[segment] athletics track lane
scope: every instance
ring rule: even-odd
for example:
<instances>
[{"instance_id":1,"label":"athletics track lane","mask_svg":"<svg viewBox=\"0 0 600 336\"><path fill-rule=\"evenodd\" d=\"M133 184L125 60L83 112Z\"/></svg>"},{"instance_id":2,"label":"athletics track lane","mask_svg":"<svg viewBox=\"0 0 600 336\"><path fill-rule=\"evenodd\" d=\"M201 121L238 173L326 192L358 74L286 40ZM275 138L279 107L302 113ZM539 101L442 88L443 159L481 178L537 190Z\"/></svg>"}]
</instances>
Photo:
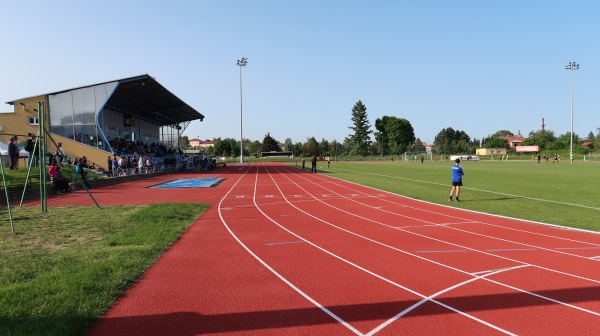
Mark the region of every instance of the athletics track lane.
<instances>
[{"instance_id":1,"label":"athletics track lane","mask_svg":"<svg viewBox=\"0 0 600 336\"><path fill-rule=\"evenodd\" d=\"M492 280L487 282L521 291L520 295L525 294L524 301L531 301L530 298L542 299L543 303L535 305L557 304L561 308L569 307L576 315L583 312L583 316L579 317L565 314L555 307L551 310L558 316L552 318L552 312L544 311L543 318L555 321L565 321L569 326L562 325L565 329L576 333L576 326L581 326L579 332L590 333L590 326L597 327L599 306L598 281L599 277L597 261L543 246L523 249L519 244L501 239L482 239L464 231L448 232L445 225L434 226L430 223L422 226L428 233L414 233L421 237L428 237L438 242L443 239L451 244L454 249L440 250L426 249L422 252L439 252L434 254L452 254L466 266L472 262L464 256L464 252L476 251L480 254L518 263L507 278L511 279L525 268L528 275L521 282L513 283L509 281L499 282ZM357 204L362 204L368 208L377 211L389 205L389 200L374 206L373 201L380 197L380 191L375 191L376 195L369 195L368 191L362 193L363 198L358 201L363 187L348 187L346 182L340 182L348 195L337 193L330 187L324 187L332 180L322 179L315 182L312 189L303 185L304 190L313 195L318 195L319 203L327 203L332 209L343 210L341 204L335 206L331 204L339 203L332 195L350 200L354 205L345 202L349 212L356 212ZM529 314L519 313L519 318L513 318L508 325L518 324L520 317L525 325L531 324L532 318L539 317L540 313L528 308ZM565 241L559 235L572 232L546 226L546 234L541 238L555 237L557 241ZM578 242L585 248L599 248L598 235L588 234L584 237L589 240ZM387 223L381 219L369 222L393 227L398 220L408 220L402 213L398 213ZM551 324L546 333L563 332ZM533 268L537 270L533 277L536 281L536 286L531 285L532 274L528 268ZM501 304L497 307L509 307L520 306L513 303L509 305ZM319 213L330 215L331 210L321 209ZM541 226L537 224L523 223L523 227L532 226ZM452 215L449 222L454 223L458 217ZM365 215L364 218L374 218L377 214ZM536 293L523 292L522 284L528 290ZM470 218L459 218L466 223L470 222ZM505 244L502 248L494 247L497 243ZM318 175L310 174L310 178L319 179ZM413 230L417 227L411 222L409 227ZM511 253L510 257L503 256L502 253ZM435 238L436 230L442 233ZM419 220L429 217L423 214ZM527 233L523 229L517 235ZM577 236L581 237L585 234L577 232ZM514 300L515 295L506 295ZM502 321L494 322L502 326ZM542 333L544 327L536 331ZM491 294L490 298L499 299ZM490 283L483 282L485 287ZM536 256L530 251L535 250ZM531 264L522 261L535 262ZM502 271L502 275L509 274ZM570 243L575 244L571 238ZM470 311L468 307L464 311ZM440 212L439 208L436 215Z\"/></svg>"},{"instance_id":2,"label":"athletics track lane","mask_svg":"<svg viewBox=\"0 0 600 336\"><path fill-rule=\"evenodd\" d=\"M172 176L92 190L100 205L123 198L119 203L136 204L157 201L209 201L213 205L116 305L97 326L95 335L165 335L224 334L238 332L245 334L314 334L341 335L354 333L295 291L254 259L224 230L224 225L231 225L233 234L238 233L244 242L308 295L316 298L345 322L363 334L418 299L415 288L423 295L432 295L441 288L449 289L434 298L473 316L518 334L598 334L598 316L575 308L598 312L598 278L575 277L521 261L521 255L535 252L512 250L509 257L483 251L509 242L493 239L480 243L481 237L447 228L451 226L473 225L471 230L506 222L524 232L531 245L532 231L546 239L566 234L572 240L598 245L598 236L536 225L442 207L395 196L316 174L310 174L282 166L261 167L258 174L248 172L234 185L243 172L234 166L221 173L229 179L211 191L185 190L148 190L141 187L163 180L172 180ZM378 330L377 335L405 333L416 334L494 334L500 332L430 300ZM304 243L265 245L266 240L276 243L294 237L292 233L309 236L315 246ZM92 205L85 195L50 200L49 206L76 202ZM484 272L495 268L482 268L488 263L517 267L500 273L478 273L486 279L476 278L477 270ZM363 271L317 248L317 246L362 266ZM578 262L594 260L574 256L566 254L576 271ZM216 208L219 201L229 189L233 191L223 199L222 221ZM255 182L259 181L256 198L245 199ZM557 252L541 249L538 254L550 254L549 266ZM351 232L343 231L323 223L323 219ZM536 291L540 296L520 292L514 288ZM372 275L382 273L381 278L393 279L392 284ZM325 204L308 196L320 195ZM520 240L520 235L510 235L511 241ZM574 306L548 301L548 297ZM360 229L360 234L367 240L353 234ZM273 178L269 184L267 169ZM441 252L460 249L465 252ZM527 258L545 259L536 255ZM471 281L455 288L462 281Z\"/></svg>"}]
</instances>

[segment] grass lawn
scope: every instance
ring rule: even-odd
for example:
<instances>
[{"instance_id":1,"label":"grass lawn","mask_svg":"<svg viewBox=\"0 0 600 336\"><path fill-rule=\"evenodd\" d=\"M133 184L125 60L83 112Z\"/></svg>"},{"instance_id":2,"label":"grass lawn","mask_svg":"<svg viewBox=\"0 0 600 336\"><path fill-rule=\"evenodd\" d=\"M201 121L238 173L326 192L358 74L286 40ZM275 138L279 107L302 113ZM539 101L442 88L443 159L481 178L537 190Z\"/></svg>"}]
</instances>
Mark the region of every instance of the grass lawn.
<instances>
[{"instance_id":1,"label":"grass lawn","mask_svg":"<svg viewBox=\"0 0 600 336\"><path fill-rule=\"evenodd\" d=\"M149 206L83 207L52 207L42 214L39 207L19 208L13 209L16 231L11 235L7 212L4 225L0 226L0 335L82 335L121 295L188 228L190 224L209 207L205 204L154 204Z\"/></svg>"},{"instance_id":2,"label":"grass lawn","mask_svg":"<svg viewBox=\"0 0 600 336\"><path fill-rule=\"evenodd\" d=\"M390 161L360 162L334 161L328 170L326 162L319 161L317 171L335 177L421 200L488 213L589 230L600 231L600 163L577 161L572 165L567 161L537 165L535 161L528 160L516 161L483 161L461 162L465 174L461 191L461 203L447 202L451 186L451 167L454 162L426 161L422 165L419 161L395 162Z\"/></svg>"}]
</instances>

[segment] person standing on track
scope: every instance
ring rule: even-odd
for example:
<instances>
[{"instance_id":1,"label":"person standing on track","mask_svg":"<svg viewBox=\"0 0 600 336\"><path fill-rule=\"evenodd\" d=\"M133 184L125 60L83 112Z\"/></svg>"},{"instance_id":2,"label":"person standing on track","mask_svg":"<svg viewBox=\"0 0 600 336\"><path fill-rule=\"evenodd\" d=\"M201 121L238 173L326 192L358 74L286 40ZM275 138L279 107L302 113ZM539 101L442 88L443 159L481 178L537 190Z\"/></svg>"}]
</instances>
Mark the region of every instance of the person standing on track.
<instances>
[{"instance_id":1,"label":"person standing on track","mask_svg":"<svg viewBox=\"0 0 600 336\"><path fill-rule=\"evenodd\" d=\"M311 173L316 173L317 171L317 155L314 155L311 162L312 166L311 167Z\"/></svg>"},{"instance_id":2,"label":"person standing on track","mask_svg":"<svg viewBox=\"0 0 600 336\"><path fill-rule=\"evenodd\" d=\"M460 166L460 160L458 157L455 161L455 165L453 166L452 167L452 188L450 194L449 201L451 202L454 194L456 191L456 202L460 202L459 196L460 192L460 188L462 185L462 177L464 174L463 170Z\"/></svg>"}]
</instances>

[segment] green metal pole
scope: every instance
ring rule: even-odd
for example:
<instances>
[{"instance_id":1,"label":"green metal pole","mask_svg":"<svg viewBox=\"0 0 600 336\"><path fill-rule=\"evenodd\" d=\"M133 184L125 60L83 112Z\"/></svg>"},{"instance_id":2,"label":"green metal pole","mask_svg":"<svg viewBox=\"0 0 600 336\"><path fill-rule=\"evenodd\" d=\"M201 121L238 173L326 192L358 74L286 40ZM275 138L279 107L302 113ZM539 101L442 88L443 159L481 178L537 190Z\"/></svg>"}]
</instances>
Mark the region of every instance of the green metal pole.
<instances>
[{"instance_id":1,"label":"green metal pole","mask_svg":"<svg viewBox=\"0 0 600 336\"><path fill-rule=\"evenodd\" d=\"M34 161L36 150L38 146L39 137L39 133L34 144L33 155L33 157L29 159L27 176L25 181L22 195L20 203L20 208L22 208L25 194L26 194L26 190L30 179L31 173L32 162Z\"/></svg>"},{"instance_id":2,"label":"green metal pole","mask_svg":"<svg viewBox=\"0 0 600 336\"><path fill-rule=\"evenodd\" d=\"M77 179L86 191L97 207L100 208L99 204L98 204L93 196L90 192L86 185L83 183L82 179L76 172L72 165L68 162L67 163L72 172L72 175L77 177ZM54 145L54 146L58 147L57 143L54 140L48 131L44 131L47 137Z\"/></svg>"},{"instance_id":3,"label":"green metal pole","mask_svg":"<svg viewBox=\"0 0 600 336\"><path fill-rule=\"evenodd\" d=\"M2 175L6 197L8 211L10 219L12 233L14 233L14 222L11 209L9 195L5 172L2 160L0 158L0 168Z\"/></svg>"},{"instance_id":4,"label":"green metal pole","mask_svg":"<svg viewBox=\"0 0 600 336\"><path fill-rule=\"evenodd\" d=\"M48 212L47 205L47 185L46 181L47 177L46 164L46 145L45 141L46 137L45 128L45 119L44 102L38 102L38 113L39 129L38 134L40 134L39 144L40 142L39 151L39 156L40 178L40 196L41 210L44 214L44 212Z\"/></svg>"}]
</instances>

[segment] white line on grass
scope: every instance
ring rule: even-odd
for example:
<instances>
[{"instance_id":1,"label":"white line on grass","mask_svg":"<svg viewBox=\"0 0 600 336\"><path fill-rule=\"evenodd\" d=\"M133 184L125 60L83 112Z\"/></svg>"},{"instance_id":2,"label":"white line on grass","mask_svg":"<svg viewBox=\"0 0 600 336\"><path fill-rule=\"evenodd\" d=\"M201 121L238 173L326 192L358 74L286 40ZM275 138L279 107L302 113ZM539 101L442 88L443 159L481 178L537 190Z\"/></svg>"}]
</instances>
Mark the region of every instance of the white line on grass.
<instances>
[{"instance_id":1,"label":"white line on grass","mask_svg":"<svg viewBox=\"0 0 600 336\"><path fill-rule=\"evenodd\" d=\"M559 204L583 208L600 211L600 208L578 204L566 202L556 201L513 194L492 191L475 188L467 187L461 187L461 189L473 190L476 191L504 196L519 198L551 203ZM356 171L336 168L337 170L359 174L375 176L408 181L413 182L443 186L448 186L445 184L441 184L441 183L411 179L394 176Z\"/></svg>"}]
</instances>

